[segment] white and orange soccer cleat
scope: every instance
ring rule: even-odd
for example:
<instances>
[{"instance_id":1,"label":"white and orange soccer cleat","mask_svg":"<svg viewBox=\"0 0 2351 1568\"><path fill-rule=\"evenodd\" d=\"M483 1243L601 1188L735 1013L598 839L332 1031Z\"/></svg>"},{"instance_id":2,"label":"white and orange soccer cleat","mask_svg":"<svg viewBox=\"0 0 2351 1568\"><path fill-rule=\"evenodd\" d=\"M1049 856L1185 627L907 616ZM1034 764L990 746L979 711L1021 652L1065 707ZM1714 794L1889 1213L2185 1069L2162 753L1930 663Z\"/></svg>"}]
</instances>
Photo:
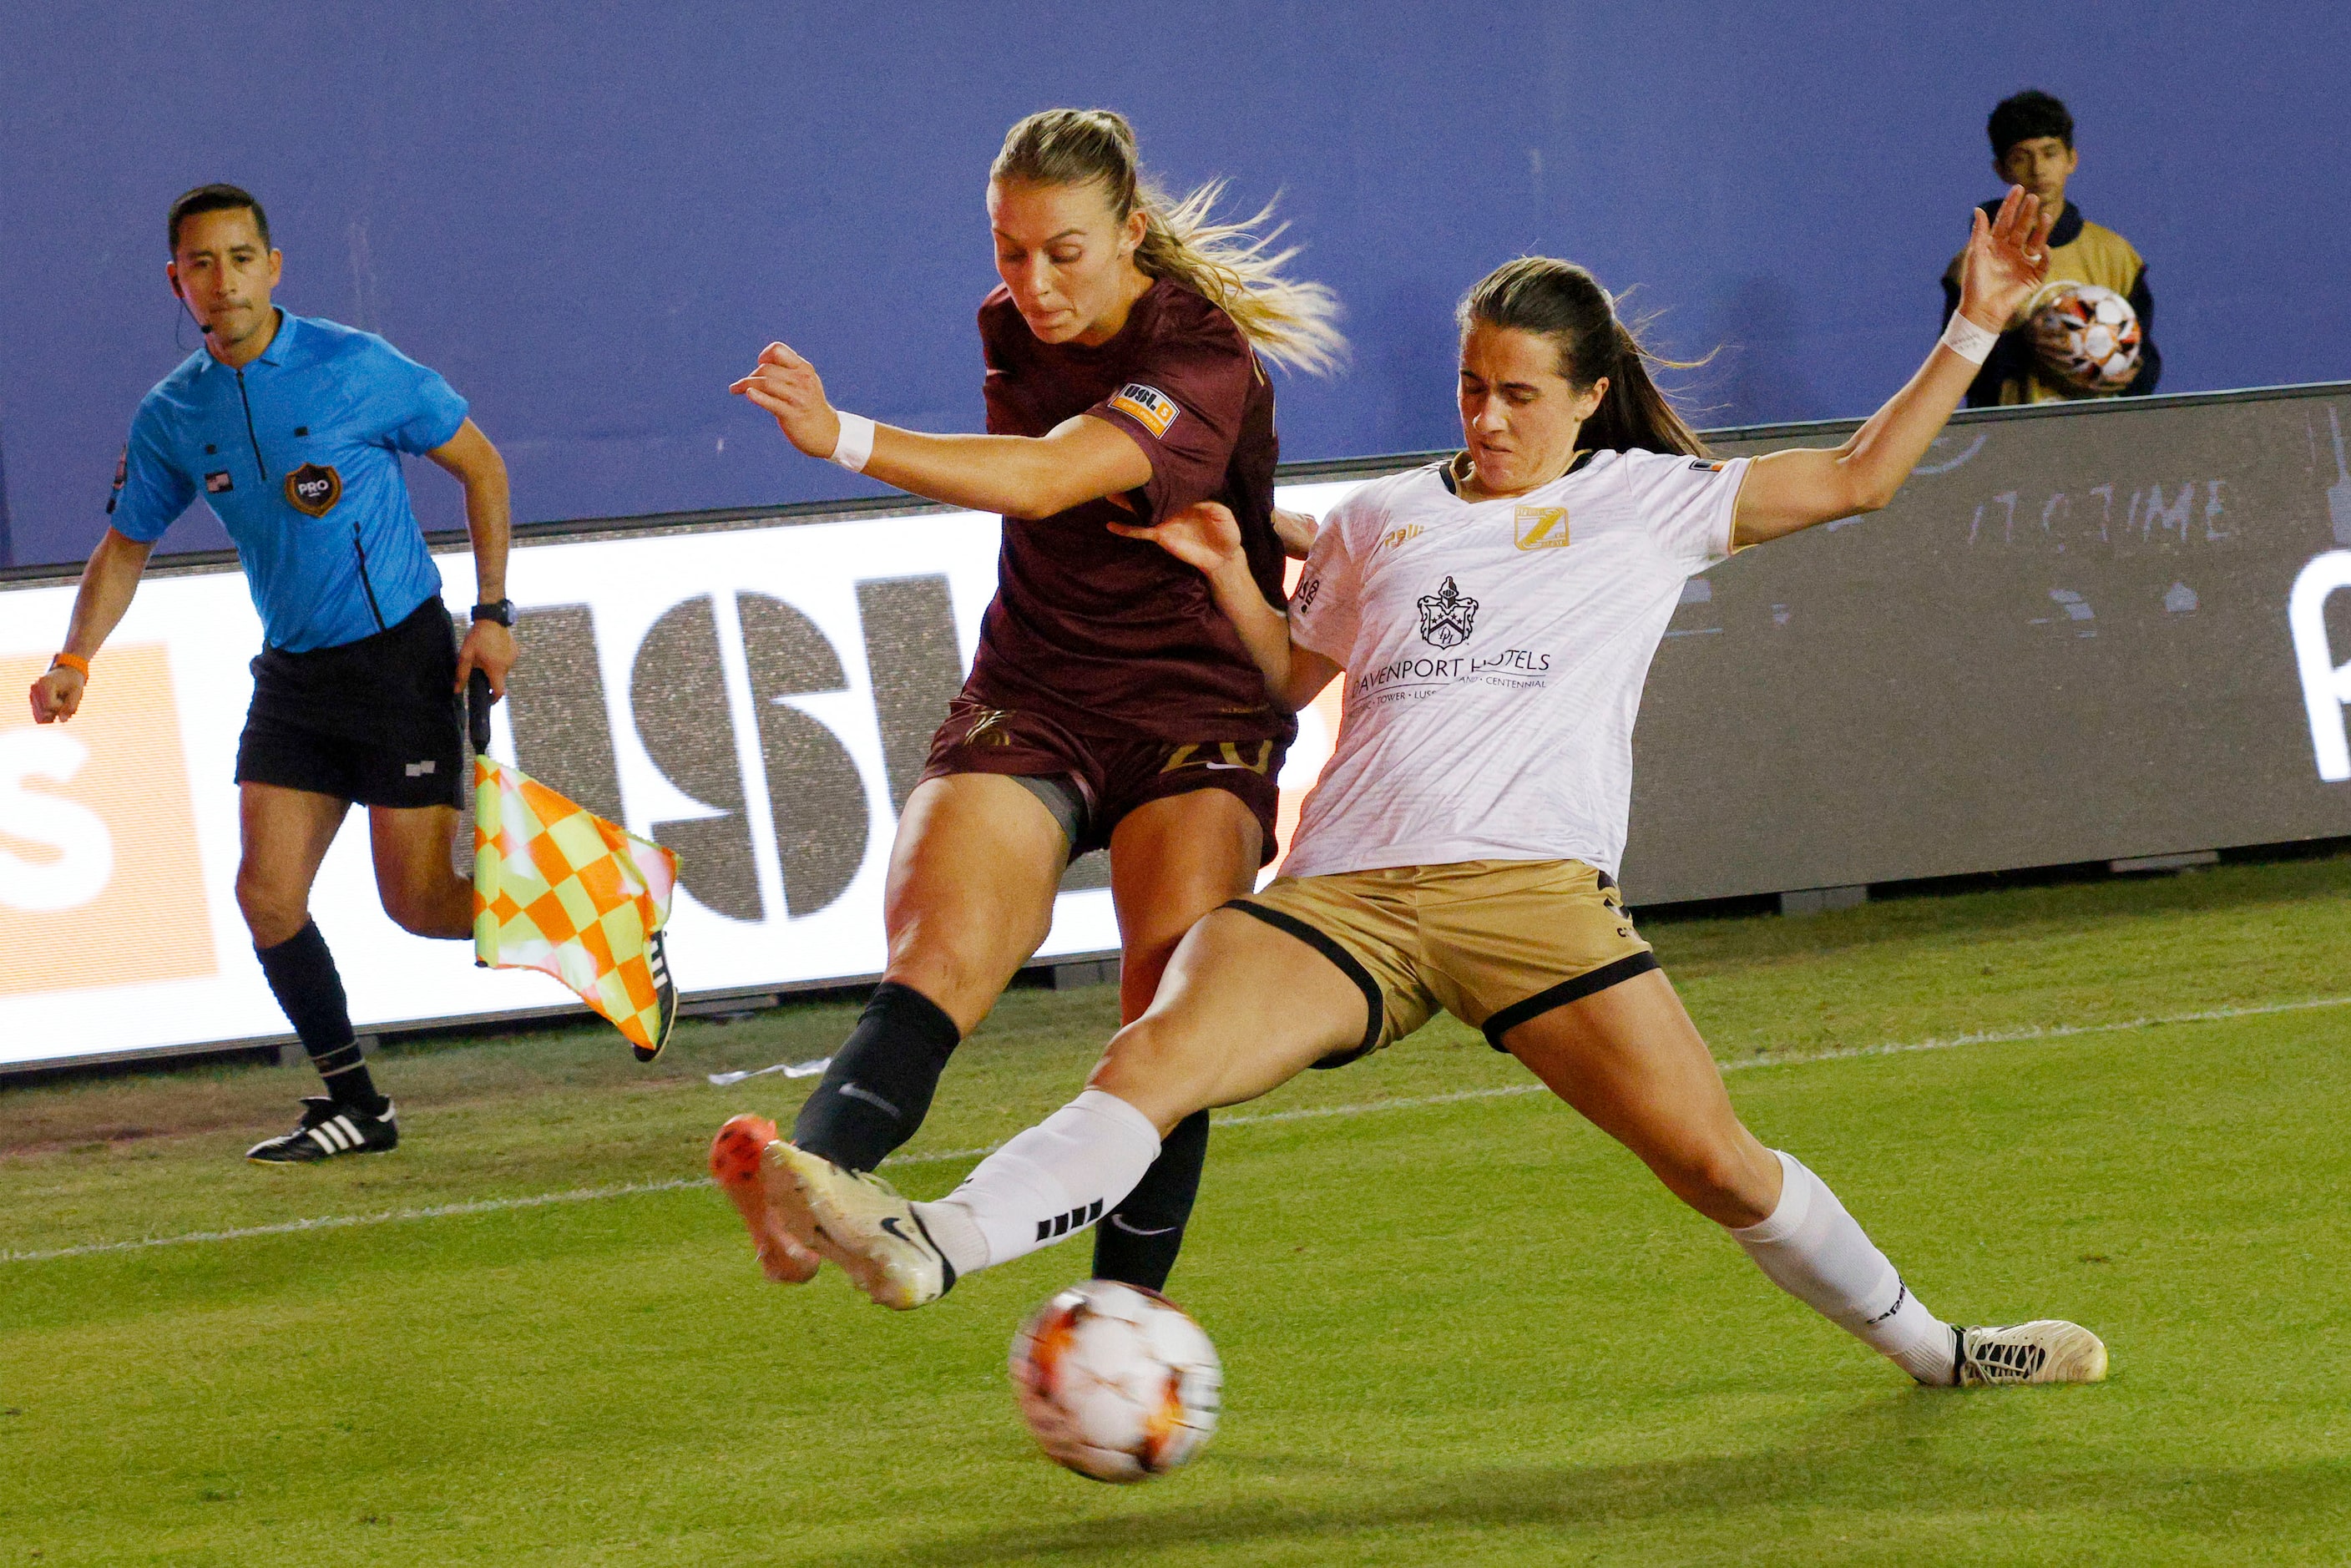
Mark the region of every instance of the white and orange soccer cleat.
<instances>
[{"instance_id":1,"label":"white and orange soccer cleat","mask_svg":"<svg viewBox=\"0 0 2351 1568\"><path fill-rule=\"evenodd\" d=\"M871 1300L897 1311L911 1310L935 1301L955 1284L956 1274L912 1204L878 1176L850 1171L781 1140L767 1145L762 1153L770 1205L789 1228L805 1234L822 1255L838 1264Z\"/></svg>"},{"instance_id":2,"label":"white and orange soccer cleat","mask_svg":"<svg viewBox=\"0 0 2351 1568\"><path fill-rule=\"evenodd\" d=\"M780 1138L772 1120L746 1113L730 1118L714 1137L709 1159L713 1177L737 1208L752 1237L760 1266L769 1280L780 1283L802 1283L812 1278L821 1266L821 1257L792 1233L768 1200L763 1177L763 1151Z\"/></svg>"},{"instance_id":3,"label":"white and orange soccer cleat","mask_svg":"<svg viewBox=\"0 0 2351 1568\"><path fill-rule=\"evenodd\" d=\"M2058 1383L2094 1383L2105 1379L2108 1366L2107 1348L2096 1335L2080 1325L2059 1320L2038 1320L2012 1326L1955 1328L1957 1360L1955 1385L1965 1387Z\"/></svg>"}]
</instances>

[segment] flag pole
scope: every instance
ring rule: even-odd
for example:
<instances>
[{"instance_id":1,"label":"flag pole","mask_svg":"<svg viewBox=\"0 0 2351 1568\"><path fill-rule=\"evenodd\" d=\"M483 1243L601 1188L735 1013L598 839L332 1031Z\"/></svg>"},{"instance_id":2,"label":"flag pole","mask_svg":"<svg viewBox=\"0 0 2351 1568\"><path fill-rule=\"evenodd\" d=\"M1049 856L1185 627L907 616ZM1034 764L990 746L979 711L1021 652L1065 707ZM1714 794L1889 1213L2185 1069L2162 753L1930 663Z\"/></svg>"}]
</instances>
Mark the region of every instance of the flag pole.
<instances>
[{"instance_id":1,"label":"flag pole","mask_svg":"<svg viewBox=\"0 0 2351 1568\"><path fill-rule=\"evenodd\" d=\"M495 700L486 673L477 668L470 672L466 693L466 716L468 737L474 756L475 805L476 831L475 881L475 966L486 968L492 966L483 955L484 924L488 921L495 932L495 917L488 913L485 903L496 895L496 854L485 846L496 839L496 821L489 823L486 839L483 832L484 811L496 812L496 790L490 787L479 759L486 754L491 736L490 710ZM493 885L484 888L485 875L491 877Z\"/></svg>"}]
</instances>

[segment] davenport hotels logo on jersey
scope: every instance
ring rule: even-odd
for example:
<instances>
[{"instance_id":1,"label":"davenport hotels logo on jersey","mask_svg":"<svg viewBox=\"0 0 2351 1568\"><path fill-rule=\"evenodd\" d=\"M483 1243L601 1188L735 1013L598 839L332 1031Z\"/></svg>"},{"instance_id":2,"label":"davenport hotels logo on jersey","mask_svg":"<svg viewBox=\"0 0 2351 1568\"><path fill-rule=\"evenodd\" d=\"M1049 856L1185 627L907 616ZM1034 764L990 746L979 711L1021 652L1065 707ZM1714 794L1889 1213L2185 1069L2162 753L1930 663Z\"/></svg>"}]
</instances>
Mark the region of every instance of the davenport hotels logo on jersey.
<instances>
[{"instance_id":1,"label":"davenport hotels logo on jersey","mask_svg":"<svg viewBox=\"0 0 2351 1568\"><path fill-rule=\"evenodd\" d=\"M0 996L206 977L218 967L195 838L193 806L166 649L158 643L109 648L79 713L68 723L37 726L24 708L0 730ZM48 665L45 656L0 658L0 685L22 693Z\"/></svg>"},{"instance_id":2,"label":"davenport hotels logo on jersey","mask_svg":"<svg viewBox=\"0 0 2351 1568\"><path fill-rule=\"evenodd\" d=\"M1552 658L1548 652L1519 647L1505 648L1480 654L1449 653L1470 642L1476 632L1480 601L1460 590L1454 577L1447 575L1434 592L1417 598L1418 636L1428 645L1451 655L1434 657L1407 651L1403 656L1361 673L1350 688L1353 696L1373 700L1426 695L1460 682L1519 688L1536 688L1547 685Z\"/></svg>"}]
</instances>

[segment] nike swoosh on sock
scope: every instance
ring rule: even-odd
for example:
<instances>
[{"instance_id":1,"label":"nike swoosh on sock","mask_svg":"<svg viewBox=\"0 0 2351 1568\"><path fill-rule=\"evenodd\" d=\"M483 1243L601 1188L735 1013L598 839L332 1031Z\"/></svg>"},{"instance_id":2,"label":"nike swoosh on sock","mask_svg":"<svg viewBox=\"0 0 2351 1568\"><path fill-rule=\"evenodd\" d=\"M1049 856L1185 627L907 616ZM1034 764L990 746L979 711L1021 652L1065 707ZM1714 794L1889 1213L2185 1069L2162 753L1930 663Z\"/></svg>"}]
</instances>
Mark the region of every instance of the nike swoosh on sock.
<instances>
[{"instance_id":1,"label":"nike swoosh on sock","mask_svg":"<svg viewBox=\"0 0 2351 1568\"><path fill-rule=\"evenodd\" d=\"M900 1109L884 1098L851 1082L842 1083L837 1091L840 1094L872 1104L896 1119L903 1120L904 1115Z\"/></svg>"},{"instance_id":2,"label":"nike swoosh on sock","mask_svg":"<svg viewBox=\"0 0 2351 1568\"><path fill-rule=\"evenodd\" d=\"M1151 1237L1175 1233L1180 1227L1173 1226L1152 1228L1142 1228L1129 1225L1121 1215L1113 1214L1108 1220L1109 1225L1124 1233L1138 1237Z\"/></svg>"}]
</instances>

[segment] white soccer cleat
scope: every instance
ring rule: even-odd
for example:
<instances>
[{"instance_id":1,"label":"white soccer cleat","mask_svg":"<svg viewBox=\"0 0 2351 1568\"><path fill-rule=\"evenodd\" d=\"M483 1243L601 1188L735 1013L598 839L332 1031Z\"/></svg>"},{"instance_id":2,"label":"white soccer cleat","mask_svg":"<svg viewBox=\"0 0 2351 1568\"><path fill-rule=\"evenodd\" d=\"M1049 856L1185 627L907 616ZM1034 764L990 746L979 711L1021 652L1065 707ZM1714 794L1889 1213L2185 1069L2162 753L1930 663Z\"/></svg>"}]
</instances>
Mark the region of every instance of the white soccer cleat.
<instances>
[{"instance_id":1,"label":"white soccer cleat","mask_svg":"<svg viewBox=\"0 0 2351 1568\"><path fill-rule=\"evenodd\" d=\"M1956 1386L1996 1386L2028 1384L2093 1383L2105 1379L2108 1367L2108 1351L2099 1337L2082 1326L2060 1320L2039 1320L2006 1327L1953 1328L1957 1342Z\"/></svg>"},{"instance_id":2,"label":"white soccer cleat","mask_svg":"<svg viewBox=\"0 0 2351 1568\"><path fill-rule=\"evenodd\" d=\"M850 1171L780 1140L768 1145L764 1153L765 1185L771 1204L789 1228L809 1237L820 1253L837 1262L870 1300L895 1310L911 1310L935 1301L954 1285L956 1272L932 1239L912 1204L885 1181L872 1176Z\"/></svg>"}]
</instances>

